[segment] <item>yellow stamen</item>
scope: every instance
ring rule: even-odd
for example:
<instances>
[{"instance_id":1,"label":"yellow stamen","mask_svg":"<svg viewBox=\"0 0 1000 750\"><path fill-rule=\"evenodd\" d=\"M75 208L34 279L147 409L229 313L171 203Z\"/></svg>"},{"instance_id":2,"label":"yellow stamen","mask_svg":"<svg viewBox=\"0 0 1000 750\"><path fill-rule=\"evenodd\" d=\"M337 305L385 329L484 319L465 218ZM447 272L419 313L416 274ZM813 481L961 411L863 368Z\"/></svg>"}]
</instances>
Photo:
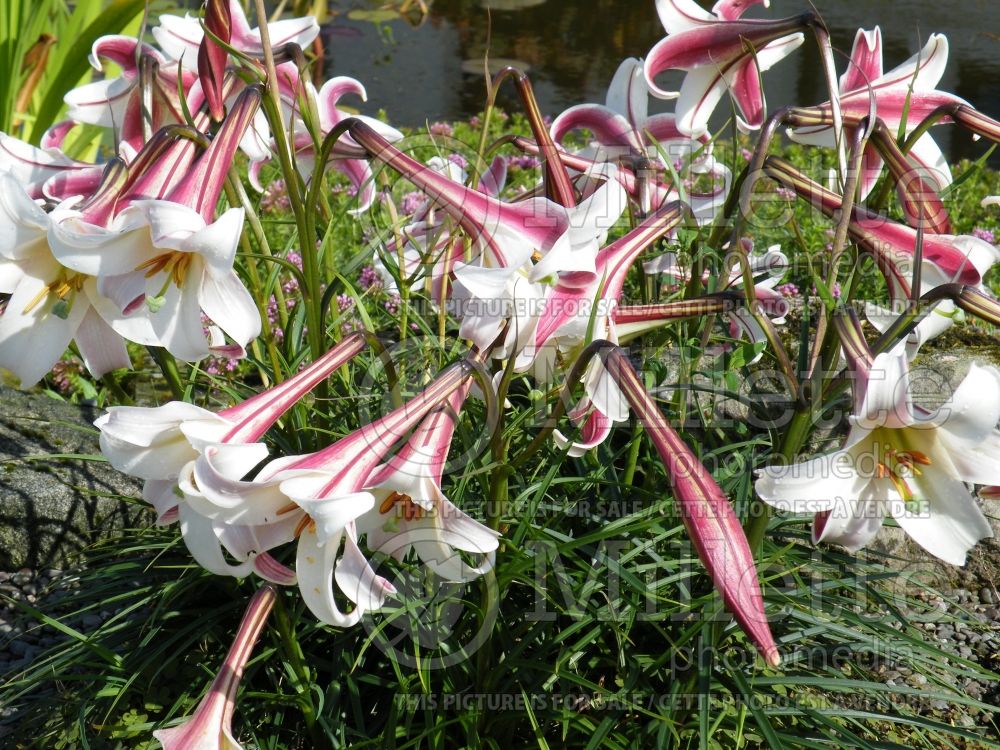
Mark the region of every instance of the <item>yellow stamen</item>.
<instances>
[{"instance_id":1,"label":"yellow stamen","mask_svg":"<svg viewBox=\"0 0 1000 750\"><path fill-rule=\"evenodd\" d=\"M22 311L22 314L27 315L49 294L50 288L47 286L41 289Z\"/></svg>"},{"instance_id":2,"label":"yellow stamen","mask_svg":"<svg viewBox=\"0 0 1000 750\"><path fill-rule=\"evenodd\" d=\"M896 473L891 473L890 478L903 501L908 502L913 499L913 494L905 480Z\"/></svg>"},{"instance_id":3,"label":"yellow stamen","mask_svg":"<svg viewBox=\"0 0 1000 750\"><path fill-rule=\"evenodd\" d=\"M182 253L175 263L172 272L174 282L178 287L183 283L190 265L192 257L190 253Z\"/></svg>"},{"instance_id":4,"label":"yellow stamen","mask_svg":"<svg viewBox=\"0 0 1000 750\"><path fill-rule=\"evenodd\" d=\"M33 310L50 294L54 294L58 299L63 300L81 290L86 279L84 274L73 273L68 276L62 275L58 278L41 289L23 309L22 314L27 315Z\"/></svg>"},{"instance_id":5,"label":"yellow stamen","mask_svg":"<svg viewBox=\"0 0 1000 750\"><path fill-rule=\"evenodd\" d=\"M396 503L402 500L405 496L400 493L393 491L383 501L380 505L379 510L380 514L386 514L393 508Z\"/></svg>"},{"instance_id":6,"label":"yellow stamen","mask_svg":"<svg viewBox=\"0 0 1000 750\"><path fill-rule=\"evenodd\" d=\"M316 526L314 520L306 513L297 525L294 532L294 537L298 538L308 527L311 532L315 532Z\"/></svg>"},{"instance_id":7,"label":"yellow stamen","mask_svg":"<svg viewBox=\"0 0 1000 750\"><path fill-rule=\"evenodd\" d=\"M884 462L877 462L875 472L875 479L889 479L902 499L908 503L914 500L913 492L906 480L909 477L918 477L923 474L917 465L926 466L931 465L932 461L926 454L915 450L902 450L894 448L884 449Z\"/></svg>"},{"instance_id":8,"label":"yellow stamen","mask_svg":"<svg viewBox=\"0 0 1000 750\"><path fill-rule=\"evenodd\" d=\"M171 251L157 256L140 264L136 267L136 271L145 271L144 278L150 278L163 271L167 271L172 281L178 286L182 285L192 261L192 254L188 253Z\"/></svg>"},{"instance_id":9,"label":"yellow stamen","mask_svg":"<svg viewBox=\"0 0 1000 750\"><path fill-rule=\"evenodd\" d=\"M171 259L172 253L167 253L155 257L143 263L136 267L136 271L146 271L145 278L149 278L160 272L170 263Z\"/></svg>"},{"instance_id":10,"label":"yellow stamen","mask_svg":"<svg viewBox=\"0 0 1000 750\"><path fill-rule=\"evenodd\" d=\"M414 503L411 496L394 491L392 491L379 506L379 512L383 515L387 514L397 505L402 505L398 514L407 520L413 520L421 517L424 511L421 507Z\"/></svg>"}]
</instances>

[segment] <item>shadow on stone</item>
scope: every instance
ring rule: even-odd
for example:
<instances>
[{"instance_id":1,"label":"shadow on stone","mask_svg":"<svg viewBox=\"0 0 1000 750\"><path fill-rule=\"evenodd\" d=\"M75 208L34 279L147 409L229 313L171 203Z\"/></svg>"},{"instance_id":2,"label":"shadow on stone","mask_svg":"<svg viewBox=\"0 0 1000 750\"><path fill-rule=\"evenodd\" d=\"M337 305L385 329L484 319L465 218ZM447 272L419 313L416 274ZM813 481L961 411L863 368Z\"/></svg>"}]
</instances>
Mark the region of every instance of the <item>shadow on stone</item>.
<instances>
[{"instance_id":1,"label":"shadow on stone","mask_svg":"<svg viewBox=\"0 0 1000 750\"><path fill-rule=\"evenodd\" d=\"M61 567L72 553L115 530L148 522L147 514L140 505L125 498L140 498L141 488L138 482L116 471L100 457L97 431L92 425L100 410L59 402L40 394L26 393L0 385L0 569Z\"/></svg>"}]
</instances>

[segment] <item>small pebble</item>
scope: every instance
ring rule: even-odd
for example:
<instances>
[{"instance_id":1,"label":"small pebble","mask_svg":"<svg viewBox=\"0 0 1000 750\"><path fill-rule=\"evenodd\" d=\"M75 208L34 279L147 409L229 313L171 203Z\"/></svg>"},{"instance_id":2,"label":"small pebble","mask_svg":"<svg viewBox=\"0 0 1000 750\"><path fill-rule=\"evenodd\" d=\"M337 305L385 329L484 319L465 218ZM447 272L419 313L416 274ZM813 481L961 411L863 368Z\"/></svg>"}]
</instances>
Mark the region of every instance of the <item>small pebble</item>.
<instances>
[{"instance_id":1,"label":"small pebble","mask_svg":"<svg viewBox=\"0 0 1000 750\"><path fill-rule=\"evenodd\" d=\"M102 623L102 619L98 614L89 613L84 615L81 621L82 626L86 629L93 629L99 627Z\"/></svg>"}]
</instances>

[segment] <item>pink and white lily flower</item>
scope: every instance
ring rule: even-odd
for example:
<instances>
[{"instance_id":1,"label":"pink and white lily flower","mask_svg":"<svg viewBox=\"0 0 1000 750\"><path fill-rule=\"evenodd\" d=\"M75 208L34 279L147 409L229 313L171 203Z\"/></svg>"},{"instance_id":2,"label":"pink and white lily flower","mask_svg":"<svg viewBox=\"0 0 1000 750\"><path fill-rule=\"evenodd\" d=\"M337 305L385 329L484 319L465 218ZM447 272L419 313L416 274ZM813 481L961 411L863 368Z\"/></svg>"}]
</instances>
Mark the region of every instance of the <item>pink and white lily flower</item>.
<instances>
[{"instance_id":1,"label":"pink and white lily flower","mask_svg":"<svg viewBox=\"0 0 1000 750\"><path fill-rule=\"evenodd\" d=\"M1000 431L996 430L1000 412L1000 369L974 365L946 404L933 413L912 404L906 355L902 345L891 352L878 355L869 366L854 365L858 378L855 413L847 440L841 450L792 465L761 469L755 487L759 496L772 506L787 511L816 514L813 524L813 540L839 544L854 552L873 540L886 516L892 516L898 525L924 549L949 564L964 565L968 551L980 540L993 536L992 529L965 483L997 484L1000 477Z\"/></svg>"},{"instance_id":2,"label":"pink and white lily flower","mask_svg":"<svg viewBox=\"0 0 1000 750\"><path fill-rule=\"evenodd\" d=\"M922 345L945 332L956 322L964 320L964 313L951 299L940 300L905 338L905 350L908 360L913 361ZM970 235L953 237L944 235L966 251L968 263L977 271L981 280L1000 259L1000 249L984 240ZM943 272L937 264L925 259L921 264L921 276L920 293L924 294L937 287L952 283L954 279ZM866 303L865 314L868 321L881 332L886 332L898 316L894 311L870 302ZM985 286L980 283L971 286L985 292ZM903 300L897 296L891 301L899 305Z\"/></svg>"},{"instance_id":3,"label":"pink and white lily flower","mask_svg":"<svg viewBox=\"0 0 1000 750\"><path fill-rule=\"evenodd\" d=\"M428 196L430 200L457 223L476 244L485 267L518 269L527 264L535 253L540 258L553 254L563 259L571 250L568 234L571 224L568 210L545 198L534 198L516 203L508 203L457 183L399 150L368 124L354 119L348 129L349 134L374 158L395 170ZM531 281L538 281L553 270L543 268L540 273L532 274ZM593 211L594 219L601 213L606 218L611 211Z\"/></svg>"},{"instance_id":4,"label":"pink and white lily flower","mask_svg":"<svg viewBox=\"0 0 1000 750\"><path fill-rule=\"evenodd\" d=\"M183 402L172 402L156 408L113 406L93 423L100 431L100 449L113 467L124 473L144 480L143 497L156 511L158 524L167 524L177 519L179 500L176 490L178 482L186 467L210 447L220 463L234 462L255 465L267 456L267 447L258 441L279 418L309 391L361 351L364 345L364 334L357 333L349 336L314 363L291 378L232 407L216 412Z\"/></svg>"},{"instance_id":5,"label":"pink and white lily flower","mask_svg":"<svg viewBox=\"0 0 1000 750\"><path fill-rule=\"evenodd\" d=\"M31 198L36 200L45 198L60 200L74 195L89 194L98 187L104 166L74 160L64 154L59 148L54 146L39 148L4 133L0 132L0 173L10 173Z\"/></svg>"},{"instance_id":6,"label":"pink and white lily flower","mask_svg":"<svg viewBox=\"0 0 1000 750\"><path fill-rule=\"evenodd\" d=\"M219 542L226 543L224 534L214 541L214 550L201 546L211 543L212 528L239 529L268 549L298 539L295 572L304 602L320 621L343 628L357 623L364 612L378 609L395 590L385 578L376 574L359 548L356 520L376 507L374 494L366 489L370 476L400 438L471 377L466 363L450 368L410 402L314 454L279 459L266 465L253 481L242 480L255 464L220 461L218 452L210 448L195 460L180 485L187 501L181 508L183 536L196 560L215 572L214 562L220 559ZM335 579L338 590L354 604L352 611L344 612L331 586ZM245 575L242 566L231 566L230 575Z\"/></svg>"},{"instance_id":7,"label":"pink and white lily flower","mask_svg":"<svg viewBox=\"0 0 1000 750\"><path fill-rule=\"evenodd\" d=\"M182 724L154 731L153 735L162 745L164 750L244 750L232 734L231 723L235 708L237 694L247 662L263 630L277 596L277 590L265 584L251 599L229 651L209 689L190 718Z\"/></svg>"},{"instance_id":8,"label":"pink and white lily flower","mask_svg":"<svg viewBox=\"0 0 1000 750\"><path fill-rule=\"evenodd\" d=\"M870 31L859 29L856 35L848 69L840 78L840 106L845 124L848 128L870 114L872 96L879 117L894 135L902 129L908 136L923 119L940 106L966 104L960 97L935 89L947 66L948 42L943 34L932 34L923 48L911 58L884 74L881 28L877 27ZM952 178L948 162L930 134L920 136L906 156L939 189L951 184ZM809 110L816 110L821 124L791 129L788 135L796 142L834 148L835 140L831 103L827 102ZM881 173L882 161L870 144L865 151L861 177L862 197L866 197Z\"/></svg>"},{"instance_id":9,"label":"pink and white lily flower","mask_svg":"<svg viewBox=\"0 0 1000 750\"><path fill-rule=\"evenodd\" d=\"M279 88L287 126L295 153L296 168L307 182L315 169L316 141L303 119L302 106L317 116L316 135L319 141L344 120L350 117L361 121L389 142L396 142L404 138L402 133L377 119L347 112L338 106L343 96L351 94L358 96L362 102L367 101L367 93L362 83L348 76L337 76L326 81L318 92L311 81L301 77L297 66L290 62L278 67ZM376 194L370 165L367 160L357 157L358 146L346 137L336 143L331 155L334 168L346 175L357 192L357 206L350 211L356 216L368 210ZM251 160L249 179L257 190L264 190L260 180L261 167L269 160L273 151L268 123L261 114L242 146Z\"/></svg>"},{"instance_id":10,"label":"pink and white lily flower","mask_svg":"<svg viewBox=\"0 0 1000 750\"><path fill-rule=\"evenodd\" d=\"M184 68L194 72L198 71L198 52L204 38L204 33L199 16L188 13L183 16L164 14L159 17L159 25L152 28L152 33L158 45L172 61L180 61ZM319 34L320 28L314 16L304 16L267 23L267 30L272 48L276 50L293 43L302 48L309 47ZM229 44L235 49L253 57L262 57L264 52L259 27L250 27L241 3L236 0L228 0L232 29Z\"/></svg>"},{"instance_id":11,"label":"pink and white lily flower","mask_svg":"<svg viewBox=\"0 0 1000 750\"><path fill-rule=\"evenodd\" d=\"M616 177L617 169L611 164L599 164L589 176L592 192L571 209L540 197L509 204L455 182L400 151L362 122L353 122L348 130L374 157L392 167L421 190L475 241L478 257L471 263L455 263L456 284L452 299L463 319L462 336L473 340L479 348L488 348L506 327L504 339L494 350L494 357L508 358L529 340L540 302L553 282L574 286L586 285L598 278L595 260L601 244L626 207L627 197Z\"/></svg>"},{"instance_id":12,"label":"pink and white lily flower","mask_svg":"<svg viewBox=\"0 0 1000 750\"><path fill-rule=\"evenodd\" d=\"M683 218L682 204L674 203L659 210L631 232L599 251L596 259L597 279L590 284L581 286L559 282L544 299L529 340L517 353L515 368L521 372L532 368L544 380L551 379L557 354L564 353L572 359L587 344L596 339L605 339L617 344L617 334L612 315L619 301L628 272L641 252L674 229ZM580 456L605 441L614 423L627 420L629 412L626 400L613 380L608 376L601 359L596 356L589 364L583 380L586 396L567 414L572 421L581 426L581 440L574 442L557 430L552 434L558 446L567 448L570 456Z\"/></svg>"},{"instance_id":13,"label":"pink and white lily flower","mask_svg":"<svg viewBox=\"0 0 1000 750\"><path fill-rule=\"evenodd\" d=\"M132 37L113 35L98 38L92 48L90 63L98 71L103 73L105 61L121 67L121 73L116 77L85 84L68 92L65 97L69 118L75 121L116 129L119 140L135 152L145 143L144 117L149 116L150 131L154 132L164 125L186 123L178 91L186 98L198 81L195 72L182 71L178 77L177 65L154 48ZM148 87L151 111L145 112L144 87Z\"/></svg>"},{"instance_id":14,"label":"pink and white lily flower","mask_svg":"<svg viewBox=\"0 0 1000 750\"><path fill-rule=\"evenodd\" d=\"M563 212L569 226L556 245L543 255L537 251L519 264L491 265L489 256L483 255L475 263L455 263L455 289L452 299L462 319L461 335L471 339L481 350L494 344L493 357L503 359L517 355L530 342L546 298L558 288L591 289L602 277L597 261L608 232L624 211L627 200L625 192L617 178L617 168L609 163L595 167L587 177L592 180L603 180L593 192L570 209L552 204L546 210ZM505 330L504 340L497 342L496 337Z\"/></svg>"},{"instance_id":15,"label":"pink and white lily flower","mask_svg":"<svg viewBox=\"0 0 1000 750\"><path fill-rule=\"evenodd\" d=\"M744 132L761 127L765 118L765 102L759 76L793 51L803 42L803 19L796 17L774 21L741 19L745 10L758 2L768 5L767 0L720 0L710 14L692 0L656 0L657 11L668 36L651 49L645 60L645 76L651 93L659 98L676 99L677 128L682 133L697 137L707 132L708 120L724 93L728 90L742 115L736 121ZM679 92L664 90L654 82L658 75L671 69L686 70L687 74Z\"/></svg>"},{"instance_id":16,"label":"pink and white lily flower","mask_svg":"<svg viewBox=\"0 0 1000 750\"><path fill-rule=\"evenodd\" d=\"M99 291L119 302L119 313L109 323L131 339L137 320L145 320L152 330L154 341L179 358L193 362L208 355L214 347L202 324L202 312L236 343L226 351L241 355L245 346L260 333L261 321L256 304L232 267L243 226L243 208L231 208L216 220L213 215L236 148L256 110L259 92L246 88L209 147L187 171L177 176L174 162L167 157L152 167L151 179L165 170L177 181L169 184L165 199L135 197L143 194L141 181L117 205L116 215L101 222L71 206L56 209L48 238L54 255L66 268L98 278ZM182 142L178 147L187 151L191 144Z\"/></svg>"},{"instance_id":17,"label":"pink and white lily flower","mask_svg":"<svg viewBox=\"0 0 1000 750\"><path fill-rule=\"evenodd\" d=\"M403 267L395 269L411 286L411 290L425 290L433 304L443 305L450 291L448 280L456 264L464 259L464 247L460 237L453 234L450 221L441 216L429 200L424 200L411 216L411 222L390 237L385 244L385 252L377 255L373 262L386 290L394 293L397 289L396 281L383 261L383 256L393 259L398 267L398 242L403 239ZM482 175L478 185L479 192L497 199L505 184L507 171L505 158L498 156L492 162L489 169ZM464 184L469 179L464 170L452 162L435 157L428 161L428 165L439 170Z\"/></svg>"},{"instance_id":18,"label":"pink and white lily flower","mask_svg":"<svg viewBox=\"0 0 1000 750\"><path fill-rule=\"evenodd\" d=\"M613 161L623 156L640 155L662 160L664 154L673 162L690 163L695 153L703 150L706 157L711 149L709 136L703 134L694 139L681 132L672 113L648 115L649 88L644 76L642 60L627 57L619 66L608 89L605 105L583 104L569 108L557 117L551 125L551 134L554 141L560 144L568 132L577 129L587 129L592 133L594 142L590 153L582 154L600 161Z\"/></svg>"},{"instance_id":19,"label":"pink and white lily flower","mask_svg":"<svg viewBox=\"0 0 1000 750\"><path fill-rule=\"evenodd\" d=\"M98 311L110 305L99 293L95 278L66 267L52 254L47 238L52 219L24 191L16 178L8 173L0 173L0 293L11 295L0 318L0 366L14 373L26 388L42 378L62 356L71 341L75 339L88 369L96 378L117 368L132 366L122 337L111 328Z\"/></svg>"},{"instance_id":20,"label":"pink and white lily flower","mask_svg":"<svg viewBox=\"0 0 1000 750\"><path fill-rule=\"evenodd\" d=\"M462 318L461 335L473 341L482 351L493 345L493 357L503 359L517 355L525 346L529 346L547 297L561 287L568 289L592 289L601 278L597 260L608 230L617 220L625 206L625 193L615 178L616 168L608 163L602 170L606 180L594 193L571 209L564 209L571 226L558 245L544 255L536 252L518 265L489 265L489 256L483 255L474 263L455 263L455 284L452 301L456 313ZM503 340L495 340L504 330Z\"/></svg>"},{"instance_id":21,"label":"pink and white lily flower","mask_svg":"<svg viewBox=\"0 0 1000 750\"><path fill-rule=\"evenodd\" d=\"M461 582L471 580L491 569L500 534L475 520L455 506L442 492L441 483L458 415L471 387L468 383L426 417L400 452L372 473L368 480L368 490L376 499L373 508L356 520L358 534L365 536L369 548L401 560L412 548L430 570L446 579ZM479 565L471 566L463 560L459 551L485 556Z\"/></svg>"}]
</instances>

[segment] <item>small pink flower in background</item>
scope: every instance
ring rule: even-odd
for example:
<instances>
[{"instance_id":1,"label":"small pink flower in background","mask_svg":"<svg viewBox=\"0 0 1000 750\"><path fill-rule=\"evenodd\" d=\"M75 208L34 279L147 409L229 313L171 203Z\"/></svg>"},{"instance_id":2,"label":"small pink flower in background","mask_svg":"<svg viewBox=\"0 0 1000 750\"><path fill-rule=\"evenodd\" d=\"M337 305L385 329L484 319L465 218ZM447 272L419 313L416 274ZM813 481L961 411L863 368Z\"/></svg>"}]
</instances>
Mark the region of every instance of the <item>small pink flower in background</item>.
<instances>
[{"instance_id":1,"label":"small pink flower in background","mask_svg":"<svg viewBox=\"0 0 1000 750\"><path fill-rule=\"evenodd\" d=\"M427 201L426 196L419 191L411 191L403 196L400 203L400 209L403 214L411 215L415 214L423 208Z\"/></svg>"},{"instance_id":2,"label":"small pink flower in background","mask_svg":"<svg viewBox=\"0 0 1000 750\"><path fill-rule=\"evenodd\" d=\"M977 227L972 230L971 234L972 236L995 245L995 236L992 230Z\"/></svg>"},{"instance_id":3,"label":"small pink flower in background","mask_svg":"<svg viewBox=\"0 0 1000 750\"><path fill-rule=\"evenodd\" d=\"M362 321L357 318L353 318L341 325L341 330L344 335L348 335L352 333L366 331L365 327Z\"/></svg>"},{"instance_id":4,"label":"small pink flower in background","mask_svg":"<svg viewBox=\"0 0 1000 750\"><path fill-rule=\"evenodd\" d=\"M266 212L289 211L291 207L291 204L287 194L287 188L284 180L278 179L270 183L266 188L260 202L261 210Z\"/></svg>"},{"instance_id":5,"label":"small pink flower in background","mask_svg":"<svg viewBox=\"0 0 1000 750\"><path fill-rule=\"evenodd\" d=\"M362 269L358 279L359 287L364 291L368 291L374 289L381 289L382 285L382 280L377 270L372 265L366 265Z\"/></svg>"},{"instance_id":6,"label":"small pink flower in background","mask_svg":"<svg viewBox=\"0 0 1000 750\"><path fill-rule=\"evenodd\" d=\"M528 170L537 168L541 165L538 157L530 155L513 155L507 158L507 164L510 169L519 169Z\"/></svg>"},{"instance_id":7,"label":"small pink flower in background","mask_svg":"<svg viewBox=\"0 0 1000 750\"><path fill-rule=\"evenodd\" d=\"M835 283L833 287L830 291L834 299L839 299L842 292L841 287L839 283ZM812 293L815 297L820 292L814 284L812 287ZM833 246L828 246L829 248Z\"/></svg>"},{"instance_id":8,"label":"small pink flower in background","mask_svg":"<svg viewBox=\"0 0 1000 750\"><path fill-rule=\"evenodd\" d=\"M444 136L449 137L453 135L453 129L451 125L445 122L435 122L430 125L429 132L434 135Z\"/></svg>"},{"instance_id":9,"label":"small pink flower in background","mask_svg":"<svg viewBox=\"0 0 1000 750\"><path fill-rule=\"evenodd\" d=\"M796 297L800 295L800 290L796 284L790 282L778 286L776 289L779 293L786 297Z\"/></svg>"},{"instance_id":10,"label":"small pink flower in background","mask_svg":"<svg viewBox=\"0 0 1000 750\"><path fill-rule=\"evenodd\" d=\"M72 393L74 389L74 378L83 373L83 364L75 357L69 357L56 362L53 366L51 373L51 378L53 383L62 394L67 395Z\"/></svg>"}]
</instances>

